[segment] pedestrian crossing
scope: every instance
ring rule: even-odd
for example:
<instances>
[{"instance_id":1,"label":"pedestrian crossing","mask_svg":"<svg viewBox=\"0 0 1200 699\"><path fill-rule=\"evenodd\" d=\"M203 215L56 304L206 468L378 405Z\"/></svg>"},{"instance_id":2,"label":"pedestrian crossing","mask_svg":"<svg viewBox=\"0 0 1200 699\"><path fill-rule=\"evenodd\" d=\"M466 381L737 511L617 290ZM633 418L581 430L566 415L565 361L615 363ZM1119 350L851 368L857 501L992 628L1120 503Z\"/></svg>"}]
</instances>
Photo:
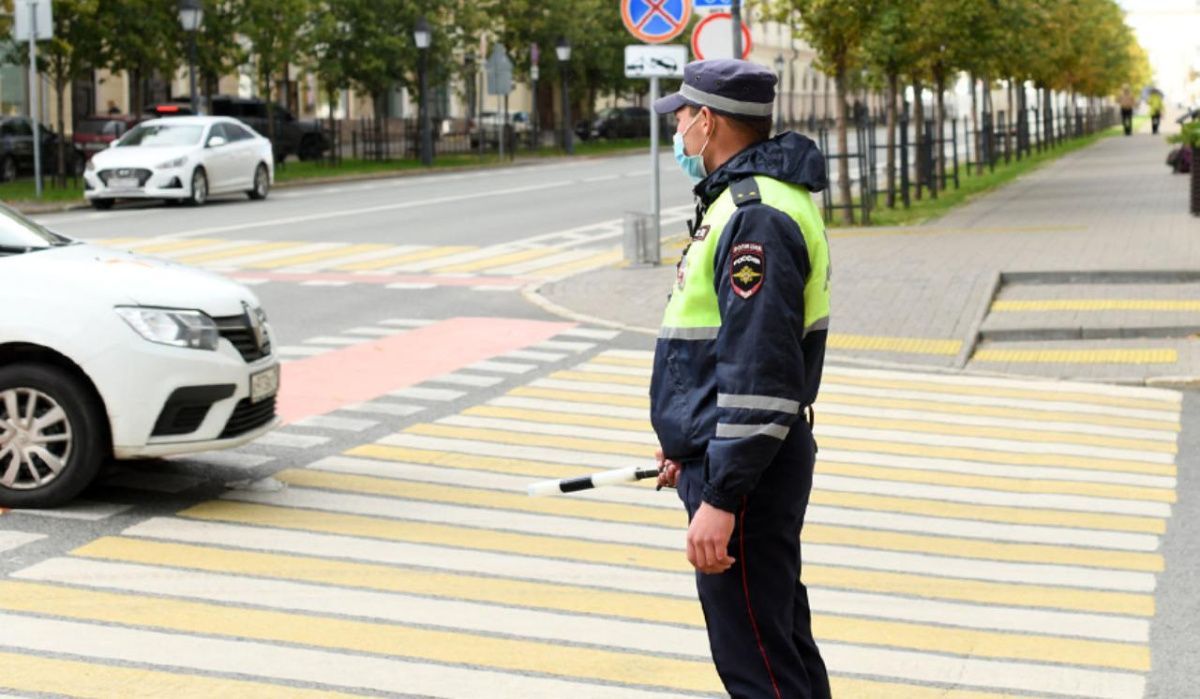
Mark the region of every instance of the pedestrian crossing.
<instances>
[{"instance_id":1,"label":"pedestrian crossing","mask_svg":"<svg viewBox=\"0 0 1200 699\"><path fill-rule=\"evenodd\" d=\"M528 499L528 483L650 461L655 441L647 419L650 354L593 347L607 332L584 329L487 362L478 375L504 375L514 388L442 417L426 418L365 444L275 474L285 489L237 490L169 516L153 517L0 579L0 669L0 689L81 695L124 682L160 686L172 695L339 696L374 693L447 697L687 697L720 695L683 546L685 519L676 496L642 484L603 488L565 498ZM1151 663L1149 644L1158 574L1165 568L1159 545L1174 503L1181 396L1161 390L829 367L816 409L819 462L802 542L816 634L839 697L1142 697ZM418 385L386 400L438 402L477 387L454 381ZM572 357L569 367L527 379L523 365Z\"/></svg>"},{"instance_id":2,"label":"pedestrian crossing","mask_svg":"<svg viewBox=\"0 0 1200 699\"><path fill-rule=\"evenodd\" d=\"M518 277L533 280L553 279L616 263L621 257L620 250L600 243L585 247L575 244L550 245L538 242L515 242L484 246L408 244L404 245L252 240L229 240L216 238L173 239L159 238L116 238L96 241L100 245L171 260L183 264L225 272L242 272L262 280L304 277L308 285L352 283L355 277L412 277L416 278L481 277ZM410 287L418 282L396 282ZM321 276L338 275L334 279Z\"/></svg>"}]
</instances>

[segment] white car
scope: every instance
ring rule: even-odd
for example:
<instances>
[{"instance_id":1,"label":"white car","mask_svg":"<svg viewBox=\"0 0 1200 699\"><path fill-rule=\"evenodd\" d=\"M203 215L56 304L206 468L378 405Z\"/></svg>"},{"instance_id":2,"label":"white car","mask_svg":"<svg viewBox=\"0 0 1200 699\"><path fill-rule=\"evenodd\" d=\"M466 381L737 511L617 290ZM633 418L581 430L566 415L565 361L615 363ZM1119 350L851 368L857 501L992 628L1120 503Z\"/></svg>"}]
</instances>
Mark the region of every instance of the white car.
<instances>
[{"instance_id":1,"label":"white car","mask_svg":"<svg viewBox=\"0 0 1200 699\"><path fill-rule=\"evenodd\" d=\"M85 197L96 209L109 209L119 199L158 199L184 201L194 205L203 205L211 195L244 192L253 200L266 199L274 179L274 162L270 141L239 121L222 117L191 116L149 120L137 125L106 149L93 156L85 168Z\"/></svg>"},{"instance_id":2,"label":"white car","mask_svg":"<svg viewBox=\"0 0 1200 699\"><path fill-rule=\"evenodd\" d=\"M271 348L270 326L256 296L244 286L216 275L158 259L109 250L60 236L0 205L0 279L4 279L4 312L0 314L0 507L51 507L72 499L93 480L105 460L157 457L234 447L256 439L277 425L275 398L279 385L279 363Z\"/></svg>"}]
</instances>

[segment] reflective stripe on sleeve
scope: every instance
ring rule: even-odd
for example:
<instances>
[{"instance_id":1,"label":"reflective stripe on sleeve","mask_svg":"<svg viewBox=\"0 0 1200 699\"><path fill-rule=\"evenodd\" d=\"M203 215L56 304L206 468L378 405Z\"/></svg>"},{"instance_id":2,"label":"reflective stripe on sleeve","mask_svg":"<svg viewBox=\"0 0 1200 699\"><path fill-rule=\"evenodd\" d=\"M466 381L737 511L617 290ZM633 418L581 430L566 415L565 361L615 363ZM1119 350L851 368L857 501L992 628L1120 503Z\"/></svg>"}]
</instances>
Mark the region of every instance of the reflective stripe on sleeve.
<instances>
[{"instance_id":1,"label":"reflective stripe on sleeve","mask_svg":"<svg viewBox=\"0 0 1200 699\"><path fill-rule=\"evenodd\" d=\"M801 406L798 401L759 395L745 394L726 394L718 393L717 406L723 408L774 411L794 415L799 413Z\"/></svg>"},{"instance_id":2,"label":"reflective stripe on sleeve","mask_svg":"<svg viewBox=\"0 0 1200 699\"><path fill-rule=\"evenodd\" d=\"M660 329L659 339L692 340L712 340L717 338L720 330L720 326L716 327L664 327Z\"/></svg>"},{"instance_id":3,"label":"reflective stripe on sleeve","mask_svg":"<svg viewBox=\"0 0 1200 699\"><path fill-rule=\"evenodd\" d=\"M786 439L790 431L790 427L773 423L761 424L740 424L718 423L715 434L716 438L742 438L763 435L782 440Z\"/></svg>"}]
</instances>

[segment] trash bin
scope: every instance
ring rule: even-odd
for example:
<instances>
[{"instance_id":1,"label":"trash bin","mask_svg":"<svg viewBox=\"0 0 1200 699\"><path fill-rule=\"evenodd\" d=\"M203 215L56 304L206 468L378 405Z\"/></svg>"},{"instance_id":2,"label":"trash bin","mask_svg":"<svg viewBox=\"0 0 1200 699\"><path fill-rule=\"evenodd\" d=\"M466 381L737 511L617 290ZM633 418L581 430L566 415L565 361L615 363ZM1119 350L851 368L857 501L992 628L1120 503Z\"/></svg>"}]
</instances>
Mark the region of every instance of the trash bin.
<instances>
[{"instance_id":1,"label":"trash bin","mask_svg":"<svg viewBox=\"0 0 1200 699\"><path fill-rule=\"evenodd\" d=\"M624 258L630 265L658 265L661 261L660 247L653 214L640 212L626 212L624 220Z\"/></svg>"}]
</instances>

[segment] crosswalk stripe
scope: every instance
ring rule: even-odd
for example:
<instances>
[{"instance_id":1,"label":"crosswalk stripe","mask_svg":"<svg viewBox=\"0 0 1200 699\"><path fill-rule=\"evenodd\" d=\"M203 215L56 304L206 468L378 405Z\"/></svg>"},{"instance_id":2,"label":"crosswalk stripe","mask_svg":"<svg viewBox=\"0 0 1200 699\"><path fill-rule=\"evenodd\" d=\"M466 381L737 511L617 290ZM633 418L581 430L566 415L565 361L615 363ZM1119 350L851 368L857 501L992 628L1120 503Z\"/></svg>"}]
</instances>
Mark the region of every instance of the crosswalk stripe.
<instances>
[{"instance_id":1,"label":"crosswalk stripe","mask_svg":"<svg viewBox=\"0 0 1200 699\"><path fill-rule=\"evenodd\" d=\"M230 258L243 258L268 252L277 252L295 249L304 244L287 242L264 242L262 243L249 243L230 248L180 257L176 259L183 264L194 265L218 261L235 266L230 263Z\"/></svg>"},{"instance_id":2,"label":"crosswalk stripe","mask_svg":"<svg viewBox=\"0 0 1200 699\"><path fill-rule=\"evenodd\" d=\"M373 250L338 257L334 260L318 260L314 262L289 266L279 271L286 273L308 273L333 269L342 269L355 263L368 262L387 257L395 257L402 254L426 249L430 246L420 245L385 245Z\"/></svg>"},{"instance_id":3,"label":"crosswalk stripe","mask_svg":"<svg viewBox=\"0 0 1200 699\"><path fill-rule=\"evenodd\" d=\"M8 531L0 530L0 552L6 552L46 538L45 535L27 532L15 531Z\"/></svg>"},{"instance_id":4,"label":"crosswalk stripe","mask_svg":"<svg viewBox=\"0 0 1200 699\"><path fill-rule=\"evenodd\" d=\"M4 630L0 644L17 645L30 650L113 660L117 662L157 665L176 673L181 668L342 688L355 693L366 687L394 696L433 696L457 699L475 699L486 696L541 697L573 696L585 689L589 699L681 699L696 695L637 690L628 686L618 687L425 662L405 660L395 657L371 657L348 652L305 648L243 639L217 638L70 621L61 621L0 613L0 625ZM208 696L244 696L236 693Z\"/></svg>"},{"instance_id":5,"label":"crosswalk stripe","mask_svg":"<svg viewBox=\"0 0 1200 699\"><path fill-rule=\"evenodd\" d=\"M577 370L564 370L550 374L549 379L559 381L576 381L586 383L608 383L627 386L640 387L645 393L649 388L649 382L646 378L639 376L630 376L605 372L597 372Z\"/></svg>"},{"instance_id":6,"label":"crosswalk stripe","mask_svg":"<svg viewBox=\"0 0 1200 699\"><path fill-rule=\"evenodd\" d=\"M547 340L536 344L531 347L535 349L562 350L577 352L581 352L589 350L595 347L595 343L588 342L557 340Z\"/></svg>"},{"instance_id":7,"label":"crosswalk stripe","mask_svg":"<svg viewBox=\"0 0 1200 699\"><path fill-rule=\"evenodd\" d=\"M682 521L679 512L610 503L565 501L550 499L532 499L522 495L462 487L456 487L302 470L286 470L276 474L277 478L294 487L313 488L447 504L586 519L609 523L620 522L670 528L681 527ZM1001 543L965 539L946 534L937 536L888 532L810 522L805 527L805 544L827 544L1019 562L1034 562L1146 571L1161 571L1164 563L1160 555L1040 545ZM629 543L650 542L650 537L635 531ZM613 541L612 531L603 531L600 536ZM451 516L440 521L451 521Z\"/></svg>"},{"instance_id":8,"label":"crosswalk stripe","mask_svg":"<svg viewBox=\"0 0 1200 699\"><path fill-rule=\"evenodd\" d=\"M313 699L357 696L344 693L268 684L239 679L228 679L166 671L134 668L0 651L0 687L42 695L50 693L76 697L118 696L130 699L156 699L160 697L207 699L211 697L226 696L250 699Z\"/></svg>"},{"instance_id":9,"label":"crosswalk stripe","mask_svg":"<svg viewBox=\"0 0 1200 699\"><path fill-rule=\"evenodd\" d=\"M451 401L456 400L466 395L465 392L448 389L443 389L413 386L414 387L407 387L390 392L388 395L401 398L412 398L437 401Z\"/></svg>"},{"instance_id":10,"label":"crosswalk stripe","mask_svg":"<svg viewBox=\"0 0 1200 699\"><path fill-rule=\"evenodd\" d=\"M550 435L513 433L497 429L485 429L437 424L421 424L406 428L405 433L426 436L485 441L503 445L547 447L605 454L639 457L647 459L653 456L653 448L647 449L645 445L628 443Z\"/></svg>"},{"instance_id":11,"label":"crosswalk stripe","mask_svg":"<svg viewBox=\"0 0 1200 699\"><path fill-rule=\"evenodd\" d=\"M488 466L465 459L449 462L438 457L455 457L427 451L433 458L422 457L438 466L414 463L417 459L393 461L352 456L327 457L309 465L308 469L397 480L505 491L524 494L532 479L521 474L525 468L477 470ZM1157 536L1071 527L1051 527L970 521L956 521L952 533L961 537L1040 544L1053 544L1147 552L1157 552L1159 544ZM945 519L924 516L860 510L814 505L807 509L806 522L942 535L949 530ZM675 499L645 488L604 488L576 494L573 498L578 503L594 501L677 511L679 506Z\"/></svg>"},{"instance_id":12,"label":"crosswalk stripe","mask_svg":"<svg viewBox=\"0 0 1200 699\"><path fill-rule=\"evenodd\" d=\"M340 271L375 271L387 269L406 263L448 256L476 248L468 246L439 246L404 252L393 256L378 258L335 266L334 269Z\"/></svg>"},{"instance_id":13,"label":"crosswalk stripe","mask_svg":"<svg viewBox=\"0 0 1200 699\"><path fill-rule=\"evenodd\" d=\"M566 358L568 355L562 353L546 352L542 352L531 350L515 350L500 356L503 358L549 362L556 362Z\"/></svg>"},{"instance_id":14,"label":"crosswalk stripe","mask_svg":"<svg viewBox=\"0 0 1200 699\"><path fill-rule=\"evenodd\" d=\"M225 242L217 239L189 239L160 242L153 242L152 238L150 244L140 245L130 248L131 253L149 255L161 255L165 253L176 253L180 251L206 247Z\"/></svg>"},{"instance_id":15,"label":"crosswalk stripe","mask_svg":"<svg viewBox=\"0 0 1200 699\"><path fill-rule=\"evenodd\" d=\"M389 268L389 271L398 272L418 272L429 273L436 269L443 268L463 263L490 259L509 252L515 249L512 245L494 245L485 247L472 247L453 254L404 263Z\"/></svg>"},{"instance_id":16,"label":"crosswalk stripe","mask_svg":"<svg viewBox=\"0 0 1200 699\"><path fill-rule=\"evenodd\" d=\"M594 470L583 466L548 463L512 458L449 452L437 449L425 449L376 443L361 445L345 452L349 456L436 465L445 468L486 470L492 472L518 474L537 478L558 478L588 474Z\"/></svg>"},{"instance_id":17,"label":"crosswalk stripe","mask_svg":"<svg viewBox=\"0 0 1200 699\"><path fill-rule=\"evenodd\" d=\"M481 371L488 371L506 374L524 374L539 368L535 365L519 362L488 360L476 362L465 368Z\"/></svg>"},{"instance_id":18,"label":"crosswalk stripe","mask_svg":"<svg viewBox=\"0 0 1200 699\"><path fill-rule=\"evenodd\" d=\"M477 417L464 413L440 419L437 424L471 428L494 429L533 434L571 436L618 444L625 444L633 446L644 444L653 447L658 446L658 439L651 430L630 430L580 426L564 423L485 417Z\"/></svg>"},{"instance_id":19,"label":"crosswalk stripe","mask_svg":"<svg viewBox=\"0 0 1200 699\"><path fill-rule=\"evenodd\" d=\"M649 408L649 399L644 392L638 392L631 395L594 395L590 393L544 385L543 381L535 381L529 385L516 388L509 392L509 396L542 398L600 405L610 405L622 407L643 408L648 412Z\"/></svg>"},{"instance_id":20,"label":"crosswalk stripe","mask_svg":"<svg viewBox=\"0 0 1200 699\"><path fill-rule=\"evenodd\" d=\"M502 453L511 458L532 461L542 461L556 464L569 463L592 471L607 468L621 468L630 466L630 458L626 456L539 446L522 446L523 442L501 446L489 440L468 439L461 436L454 437L412 433L404 432L379 438L378 444L389 447L402 447L442 451L459 454L487 457ZM644 462L652 464L652 460L648 456Z\"/></svg>"},{"instance_id":21,"label":"crosswalk stripe","mask_svg":"<svg viewBox=\"0 0 1200 699\"><path fill-rule=\"evenodd\" d=\"M602 404L520 397L513 391L506 395L489 401L487 405L502 408L512 408L561 414L565 413L575 416L593 416L603 418L615 418L635 421L644 426L649 426L648 414L646 410L639 408L625 407Z\"/></svg>"},{"instance_id":22,"label":"crosswalk stripe","mask_svg":"<svg viewBox=\"0 0 1200 699\"><path fill-rule=\"evenodd\" d=\"M577 641L585 639L588 645L665 654L669 653L708 659L707 638L694 629L700 617L693 612L690 630L618 620L576 616L567 617L555 612L528 609L516 610L456 600L426 598L418 605L415 599L362 590L339 589L336 595L321 594L329 588L288 581L256 579L224 573L169 570L154 566L59 558L43 562L16 574L19 579L182 598L307 613L361 618L366 617L408 625L415 624L451 629L456 632L503 634L536 641ZM1135 644L947 628L910 623L818 615L814 622L820 636L828 640L953 653L962 648L970 648L974 656L1038 660L1142 671L1149 670L1149 649Z\"/></svg>"},{"instance_id":23,"label":"crosswalk stripe","mask_svg":"<svg viewBox=\"0 0 1200 699\"><path fill-rule=\"evenodd\" d=\"M248 265L251 269L277 269L299 265L307 265L321 260L330 265L337 261L354 255L388 249L392 246L377 244L347 244L341 243L327 249L287 256L259 262Z\"/></svg>"},{"instance_id":24,"label":"crosswalk stripe","mask_svg":"<svg viewBox=\"0 0 1200 699\"><path fill-rule=\"evenodd\" d=\"M490 387L504 382L505 378L501 377L473 374L462 372L453 372L455 373L444 374L428 380L427 382L449 384L476 387Z\"/></svg>"},{"instance_id":25,"label":"crosswalk stripe","mask_svg":"<svg viewBox=\"0 0 1200 699\"><path fill-rule=\"evenodd\" d=\"M560 252L558 248L531 248L533 249L520 250L479 260L441 267L430 270L434 273L486 272L489 268L500 267L516 263L542 258Z\"/></svg>"},{"instance_id":26,"label":"crosswalk stripe","mask_svg":"<svg viewBox=\"0 0 1200 699\"><path fill-rule=\"evenodd\" d=\"M586 249L558 251L555 254L527 261L491 269L490 274L522 276L545 269L556 267L594 256L594 251Z\"/></svg>"},{"instance_id":27,"label":"crosswalk stripe","mask_svg":"<svg viewBox=\"0 0 1200 699\"><path fill-rule=\"evenodd\" d=\"M69 618L232 638L299 644L312 647L524 672L625 684L631 679L629 668L635 664L640 685L692 691L718 691L721 686L710 663L508 638L499 638L459 632L286 613L241 607L234 615L218 604L92 591L44 584L0 580L0 608L15 612L37 613Z\"/></svg>"}]
</instances>

